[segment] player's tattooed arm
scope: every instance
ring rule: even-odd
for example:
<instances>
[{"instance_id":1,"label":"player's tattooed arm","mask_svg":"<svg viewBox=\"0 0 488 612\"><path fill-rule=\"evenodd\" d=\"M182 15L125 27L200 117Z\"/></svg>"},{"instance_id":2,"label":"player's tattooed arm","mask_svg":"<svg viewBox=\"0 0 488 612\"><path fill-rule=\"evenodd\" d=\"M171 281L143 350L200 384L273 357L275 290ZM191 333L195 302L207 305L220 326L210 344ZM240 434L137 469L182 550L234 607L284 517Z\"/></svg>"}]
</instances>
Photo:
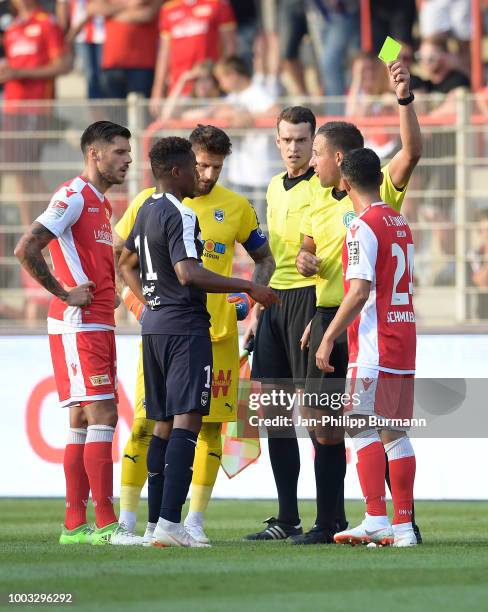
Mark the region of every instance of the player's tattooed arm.
<instances>
[{"instance_id":1,"label":"player's tattooed arm","mask_svg":"<svg viewBox=\"0 0 488 612\"><path fill-rule=\"evenodd\" d=\"M52 294L70 305L77 306L85 306L92 302L93 296L90 289L95 286L93 282L89 281L70 290L65 290L51 273L42 253L43 250L55 236L52 232L38 222L34 222L27 231L21 238L14 251L15 256L17 257L24 268L39 284Z\"/></svg>"},{"instance_id":2,"label":"player's tattooed arm","mask_svg":"<svg viewBox=\"0 0 488 612\"><path fill-rule=\"evenodd\" d=\"M314 240L309 236L304 236L300 250L297 255L296 260L296 267L298 272L303 276L308 277L313 276L319 273L319 266L322 260L316 257L316 246Z\"/></svg>"},{"instance_id":3,"label":"player's tattooed arm","mask_svg":"<svg viewBox=\"0 0 488 612\"><path fill-rule=\"evenodd\" d=\"M267 286L271 278L276 267L275 261L268 242L267 242L257 249L249 252L250 257L254 260L255 266L252 280L256 283Z\"/></svg>"}]
</instances>

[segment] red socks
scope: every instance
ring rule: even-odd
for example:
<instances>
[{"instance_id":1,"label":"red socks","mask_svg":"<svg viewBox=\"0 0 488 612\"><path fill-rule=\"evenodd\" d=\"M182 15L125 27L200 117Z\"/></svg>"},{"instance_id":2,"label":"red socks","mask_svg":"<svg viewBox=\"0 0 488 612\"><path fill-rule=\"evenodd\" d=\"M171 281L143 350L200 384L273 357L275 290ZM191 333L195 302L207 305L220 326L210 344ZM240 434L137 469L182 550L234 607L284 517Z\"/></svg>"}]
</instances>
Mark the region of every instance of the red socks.
<instances>
[{"instance_id":1,"label":"red socks","mask_svg":"<svg viewBox=\"0 0 488 612\"><path fill-rule=\"evenodd\" d=\"M357 449L357 470L361 487L366 504L366 512L371 516L386 516L385 487L385 472L386 462L384 448L379 438L375 441ZM368 440L363 438L359 440Z\"/></svg>"},{"instance_id":2,"label":"red socks","mask_svg":"<svg viewBox=\"0 0 488 612\"><path fill-rule=\"evenodd\" d=\"M94 425L87 428L87 436L84 453L84 466L89 480L96 519L96 527L101 528L117 521L113 506L113 477L112 444L115 428L107 425Z\"/></svg>"},{"instance_id":3,"label":"red socks","mask_svg":"<svg viewBox=\"0 0 488 612\"><path fill-rule=\"evenodd\" d=\"M388 456L391 492L392 496L394 511L393 524L409 523L412 519L412 512L413 492L416 467L416 461L413 448L410 441L407 437L402 437L390 443L385 444L385 450Z\"/></svg>"},{"instance_id":4,"label":"red socks","mask_svg":"<svg viewBox=\"0 0 488 612\"><path fill-rule=\"evenodd\" d=\"M72 530L86 523L86 511L89 495L90 488L87 474L83 462L85 443L87 433L85 429L76 429L72 428L70 431L67 444L65 450L63 463L66 482L66 498L65 525L67 529Z\"/></svg>"}]
</instances>

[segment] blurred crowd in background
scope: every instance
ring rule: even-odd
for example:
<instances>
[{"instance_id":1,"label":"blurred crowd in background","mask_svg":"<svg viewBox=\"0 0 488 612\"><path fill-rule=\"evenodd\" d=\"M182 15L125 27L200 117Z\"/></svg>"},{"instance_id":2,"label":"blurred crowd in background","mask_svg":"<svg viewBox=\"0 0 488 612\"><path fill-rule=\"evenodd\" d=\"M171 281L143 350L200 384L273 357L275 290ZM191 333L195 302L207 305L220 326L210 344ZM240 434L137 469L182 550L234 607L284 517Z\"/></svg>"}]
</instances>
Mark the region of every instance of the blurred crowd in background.
<instances>
[{"instance_id":1,"label":"blurred crowd in background","mask_svg":"<svg viewBox=\"0 0 488 612\"><path fill-rule=\"evenodd\" d=\"M358 109L361 94L383 94L389 89L377 54L387 34L402 42L401 58L417 76L413 81L414 89L447 93L457 87L469 87L471 23L471 0L377 0L370 2L373 46L371 53L360 53L360 0L4 0L0 5L0 23L3 60L0 75L5 99L34 99L34 92L44 99L54 95L53 79L72 70L75 59L86 78L88 99L123 98L133 91L151 99L151 111L156 115L161 109L161 101L171 96L218 97L230 93L231 84L214 65L231 58L239 58L238 69L272 97L289 94L339 96L349 93L354 99L350 108ZM21 73L28 68L30 80L46 80L45 86L22 91L17 82L25 79Z\"/></svg>"},{"instance_id":2,"label":"blurred crowd in background","mask_svg":"<svg viewBox=\"0 0 488 612\"><path fill-rule=\"evenodd\" d=\"M265 191L271 177L281 165L269 129L282 106L295 102L310 106L320 117L344 116L360 124L361 119L385 117L385 124L365 131L366 141L385 161L398 150L397 104L384 65L377 56L387 34L402 43L399 59L410 69L418 113L435 125L456 112L459 91L471 91L471 53L472 27L471 0L370 0L371 50L361 49L361 0L0 0L0 94L3 103L0 136L1 193L0 222L0 259L11 266L0 276L0 289L21 286L30 297L21 316L37 321L46 301L28 278L20 277L9 258L16 227L25 227L44 208L51 189L66 178L53 152L57 142L52 133L80 129L75 120L55 110L52 99L80 97L93 101L88 115L79 121L107 118L128 122L127 107L117 115L107 116L104 100L125 99L133 92L145 100L142 127L156 122L161 128L218 122L232 131L233 153L227 161L223 181L252 200L261 219L265 218ZM455 248L456 134L439 127L425 133L424 157L446 161L418 168L408 191L426 196L408 197L403 210L411 223L417 224L416 239L419 253L428 253L429 265L419 267L418 283L442 288L456 283ZM471 310L471 319L488 319L488 199L467 216L478 232L469 247L466 272L470 286L480 288ZM473 110L488 119L488 96L483 91ZM121 215L128 201L127 193L114 194L116 217ZM0 298L0 318L17 318L18 312ZM69 74L71 86L56 97L56 81ZM50 139L22 137L22 134L51 134ZM72 155L59 145L58 149L67 160ZM421 94L439 94L424 101ZM437 252L437 265L433 265L432 252ZM16 196L15 206L10 206L13 192Z\"/></svg>"}]
</instances>

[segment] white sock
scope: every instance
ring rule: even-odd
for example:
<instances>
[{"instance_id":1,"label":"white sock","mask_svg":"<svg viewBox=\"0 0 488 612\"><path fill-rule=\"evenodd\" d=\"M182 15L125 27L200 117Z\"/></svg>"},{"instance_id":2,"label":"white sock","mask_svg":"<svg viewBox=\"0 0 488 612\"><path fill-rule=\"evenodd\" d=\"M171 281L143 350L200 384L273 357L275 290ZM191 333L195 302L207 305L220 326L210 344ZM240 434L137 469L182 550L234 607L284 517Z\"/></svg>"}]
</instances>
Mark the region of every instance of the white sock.
<instances>
[{"instance_id":1,"label":"white sock","mask_svg":"<svg viewBox=\"0 0 488 612\"><path fill-rule=\"evenodd\" d=\"M91 425L87 427L87 434L86 443L103 442L112 442L114 437L115 429L114 427L106 425Z\"/></svg>"},{"instance_id":2,"label":"white sock","mask_svg":"<svg viewBox=\"0 0 488 612\"><path fill-rule=\"evenodd\" d=\"M404 523L396 524L392 525L393 529L395 535L401 535L413 529L412 522L407 522L409 523Z\"/></svg>"},{"instance_id":3,"label":"white sock","mask_svg":"<svg viewBox=\"0 0 488 612\"><path fill-rule=\"evenodd\" d=\"M371 516L367 513L365 513L365 521L367 526L369 530L374 530L391 527L390 522L388 516Z\"/></svg>"},{"instance_id":4,"label":"white sock","mask_svg":"<svg viewBox=\"0 0 488 612\"><path fill-rule=\"evenodd\" d=\"M202 512L188 512L188 514L184 522L186 526L187 525L190 525L203 527L204 521L204 513Z\"/></svg>"},{"instance_id":5,"label":"white sock","mask_svg":"<svg viewBox=\"0 0 488 612\"><path fill-rule=\"evenodd\" d=\"M119 518L119 524L123 524L130 533L135 533L135 529L137 520L137 516L135 512L133 512L126 510L121 510Z\"/></svg>"},{"instance_id":6,"label":"white sock","mask_svg":"<svg viewBox=\"0 0 488 612\"><path fill-rule=\"evenodd\" d=\"M160 517L158 521L157 525L159 528L169 532L179 530L181 527L181 523L177 523L169 521L161 517Z\"/></svg>"}]
</instances>

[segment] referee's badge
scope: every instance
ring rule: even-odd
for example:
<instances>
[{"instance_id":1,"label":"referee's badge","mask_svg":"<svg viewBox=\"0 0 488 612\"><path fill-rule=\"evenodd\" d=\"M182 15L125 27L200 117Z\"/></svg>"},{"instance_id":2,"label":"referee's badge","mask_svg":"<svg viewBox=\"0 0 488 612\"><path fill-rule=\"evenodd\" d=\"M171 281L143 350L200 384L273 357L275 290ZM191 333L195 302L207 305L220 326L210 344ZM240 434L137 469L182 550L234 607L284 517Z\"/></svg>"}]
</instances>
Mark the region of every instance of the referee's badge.
<instances>
[{"instance_id":1,"label":"referee's badge","mask_svg":"<svg viewBox=\"0 0 488 612\"><path fill-rule=\"evenodd\" d=\"M349 228L350 223L355 219L357 215L354 211L349 211L343 215L343 223L347 229L348 228Z\"/></svg>"},{"instance_id":2,"label":"referee's badge","mask_svg":"<svg viewBox=\"0 0 488 612\"><path fill-rule=\"evenodd\" d=\"M214 217L217 222L222 222L224 219L224 215L225 217L224 211L221 209L215 209L214 212Z\"/></svg>"}]
</instances>

